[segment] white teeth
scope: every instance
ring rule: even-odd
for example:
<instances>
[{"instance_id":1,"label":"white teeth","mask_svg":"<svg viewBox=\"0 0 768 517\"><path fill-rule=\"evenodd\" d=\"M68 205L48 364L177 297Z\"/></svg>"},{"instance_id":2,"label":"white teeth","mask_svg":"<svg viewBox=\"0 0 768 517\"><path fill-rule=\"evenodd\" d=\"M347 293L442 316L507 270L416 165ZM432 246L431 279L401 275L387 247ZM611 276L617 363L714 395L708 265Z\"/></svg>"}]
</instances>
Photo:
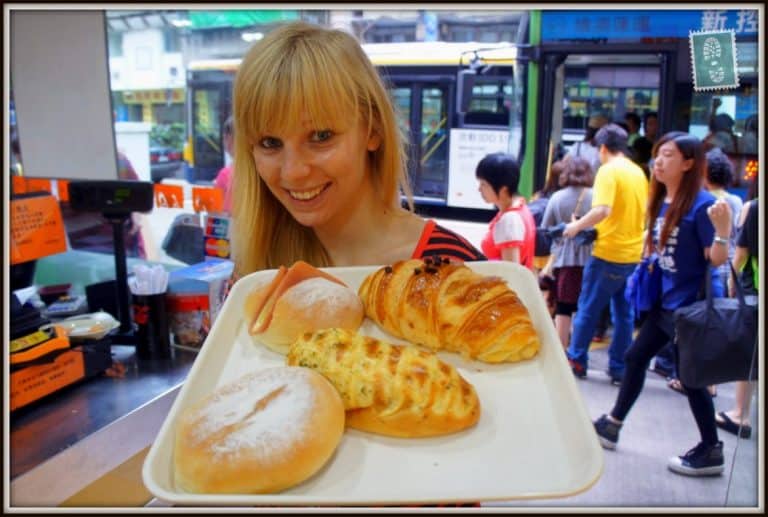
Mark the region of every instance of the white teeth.
<instances>
[{"instance_id":1,"label":"white teeth","mask_svg":"<svg viewBox=\"0 0 768 517\"><path fill-rule=\"evenodd\" d=\"M292 198L299 200L309 200L317 196L324 190L325 186L324 185L311 190L303 191L299 191L289 190L289 193Z\"/></svg>"}]
</instances>

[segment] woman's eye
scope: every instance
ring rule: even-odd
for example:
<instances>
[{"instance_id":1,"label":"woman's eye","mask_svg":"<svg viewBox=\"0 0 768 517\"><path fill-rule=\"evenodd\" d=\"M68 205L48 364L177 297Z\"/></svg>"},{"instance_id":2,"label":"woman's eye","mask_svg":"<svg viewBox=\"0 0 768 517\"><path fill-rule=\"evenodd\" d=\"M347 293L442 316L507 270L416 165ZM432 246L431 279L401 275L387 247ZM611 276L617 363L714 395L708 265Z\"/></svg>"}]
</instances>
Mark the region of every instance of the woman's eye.
<instances>
[{"instance_id":1,"label":"woman's eye","mask_svg":"<svg viewBox=\"0 0 768 517\"><path fill-rule=\"evenodd\" d=\"M329 140L333 136L333 132L328 129L323 129L325 130L320 130L313 132L312 137L312 141L317 142L321 142Z\"/></svg>"},{"instance_id":2,"label":"woman's eye","mask_svg":"<svg viewBox=\"0 0 768 517\"><path fill-rule=\"evenodd\" d=\"M279 147L281 143L278 139L271 137L264 137L259 141L259 145L263 148L270 149Z\"/></svg>"}]
</instances>

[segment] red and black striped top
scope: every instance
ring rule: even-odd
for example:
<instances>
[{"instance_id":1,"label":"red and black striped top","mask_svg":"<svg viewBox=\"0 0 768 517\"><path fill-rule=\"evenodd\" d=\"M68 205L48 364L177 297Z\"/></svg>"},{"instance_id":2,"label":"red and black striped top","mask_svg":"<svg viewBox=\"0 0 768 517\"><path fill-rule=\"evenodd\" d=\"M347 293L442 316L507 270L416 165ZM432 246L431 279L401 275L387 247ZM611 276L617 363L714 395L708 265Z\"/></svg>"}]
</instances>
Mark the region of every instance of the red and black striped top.
<instances>
[{"instance_id":1,"label":"red and black striped top","mask_svg":"<svg viewBox=\"0 0 768 517\"><path fill-rule=\"evenodd\" d=\"M485 256L467 240L456 233L439 225L434 220L428 220L421 237L413 253L411 258L424 258L430 256L438 256L457 259L463 261L471 261L486 260Z\"/></svg>"}]
</instances>

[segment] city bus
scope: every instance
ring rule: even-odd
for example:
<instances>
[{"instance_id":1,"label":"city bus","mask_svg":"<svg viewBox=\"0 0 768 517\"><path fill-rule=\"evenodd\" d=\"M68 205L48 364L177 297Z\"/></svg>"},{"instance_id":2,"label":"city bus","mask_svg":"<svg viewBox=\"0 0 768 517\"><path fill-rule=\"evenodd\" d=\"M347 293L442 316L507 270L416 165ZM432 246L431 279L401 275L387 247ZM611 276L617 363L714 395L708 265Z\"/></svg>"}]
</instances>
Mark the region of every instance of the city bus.
<instances>
[{"instance_id":1,"label":"city bus","mask_svg":"<svg viewBox=\"0 0 768 517\"><path fill-rule=\"evenodd\" d=\"M364 49L389 86L403 134L408 136L408 167L415 203L439 212L443 206L486 211L489 207L480 197L474 177L474 166L486 153L499 151L519 153L522 118L522 88L515 44L505 43L489 44L438 42L363 44ZM191 61L189 69L190 128L194 167L197 179L211 180L225 160L221 142L221 126L230 113L232 83L239 59ZM459 91L464 84L468 91Z\"/></svg>"},{"instance_id":2,"label":"city bus","mask_svg":"<svg viewBox=\"0 0 768 517\"><path fill-rule=\"evenodd\" d=\"M627 112L658 114L659 135L671 130L687 131L704 139L715 113L730 116L735 146L725 150L735 164L736 178L730 189L746 197L747 187L759 171L757 145L747 146L750 134L756 143L759 91L757 10L685 10L660 8L651 10L530 10L523 14L515 42L448 42L367 43L362 46L389 86L405 133L409 136L409 171L418 212L440 217L479 221L490 221L494 208L481 200L474 176L475 165L487 152L509 151L521 161L520 193L529 198L544 185L552 162L584 136L589 118L595 115L621 122ZM240 59L221 59L189 62L188 81L190 159L196 180L210 181L225 161L220 128L230 113L232 82ZM692 80L689 32L710 29L733 30L738 58L739 86L731 89L696 91Z\"/></svg>"}]
</instances>

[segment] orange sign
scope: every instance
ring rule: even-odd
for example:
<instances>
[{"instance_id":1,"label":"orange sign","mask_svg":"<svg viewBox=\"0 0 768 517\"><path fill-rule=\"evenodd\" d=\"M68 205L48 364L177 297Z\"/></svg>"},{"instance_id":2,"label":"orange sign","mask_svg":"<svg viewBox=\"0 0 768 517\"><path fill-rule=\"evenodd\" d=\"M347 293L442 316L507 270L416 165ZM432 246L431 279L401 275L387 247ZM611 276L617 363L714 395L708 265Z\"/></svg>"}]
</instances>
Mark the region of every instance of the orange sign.
<instances>
[{"instance_id":1,"label":"orange sign","mask_svg":"<svg viewBox=\"0 0 768 517\"><path fill-rule=\"evenodd\" d=\"M69 180L57 180L57 185L58 197L61 202L69 201L69 190L68 192L69 184Z\"/></svg>"},{"instance_id":2,"label":"orange sign","mask_svg":"<svg viewBox=\"0 0 768 517\"><path fill-rule=\"evenodd\" d=\"M22 194L27 192L27 182L25 177L19 176L12 176L12 190L15 195Z\"/></svg>"},{"instance_id":3,"label":"orange sign","mask_svg":"<svg viewBox=\"0 0 768 517\"><path fill-rule=\"evenodd\" d=\"M52 193L51 180L47 179L31 178L27 178L27 192L45 192Z\"/></svg>"},{"instance_id":4,"label":"orange sign","mask_svg":"<svg viewBox=\"0 0 768 517\"><path fill-rule=\"evenodd\" d=\"M56 198L50 194L11 200L10 207L11 265L16 264L67 251L66 236L59 204Z\"/></svg>"},{"instance_id":5,"label":"orange sign","mask_svg":"<svg viewBox=\"0 0 768 517\"><path fill-rule=\"evenodd\" d=\"M29 178L21 176L12 176L12 185L13 193L17 195L20 194L34 192L52 192L52 184L50 179L33 178Z\"/></svg>"},{"instance_id":6,"label":"orange sign","mask_svg":"<svg viewBox=\"0 0 768 517\"><path fill-rule=\"evenodd\" d=\"M221 212L223 209L223 205L224 193L222 189L214 187L192 187L193 207L196 212Z\"/></svg>"},{"instance_id":7,"label":"orange sign","mask_svg":"<svg viewBox=\"0 0 768 517\"><path fill-rule=\"evenodd\" d=\"M85 368L82 350L70 350L62 353L55 358L52 363L26 367L11 373L10 378L10 409L13 410L28 404L63 387L82 379L85 375Z\"/></svg>"},{"instance_id":8,"label":"orange sign","mask_svg":"<svg viewBox=\"0 0 768 517\"><path fill-rule=\"evenodd\" d=\"M154 184L155 207L179 208L183 208L184 202L183 188L179 185L174 185Z\"/></svg>"}]
</instances>

